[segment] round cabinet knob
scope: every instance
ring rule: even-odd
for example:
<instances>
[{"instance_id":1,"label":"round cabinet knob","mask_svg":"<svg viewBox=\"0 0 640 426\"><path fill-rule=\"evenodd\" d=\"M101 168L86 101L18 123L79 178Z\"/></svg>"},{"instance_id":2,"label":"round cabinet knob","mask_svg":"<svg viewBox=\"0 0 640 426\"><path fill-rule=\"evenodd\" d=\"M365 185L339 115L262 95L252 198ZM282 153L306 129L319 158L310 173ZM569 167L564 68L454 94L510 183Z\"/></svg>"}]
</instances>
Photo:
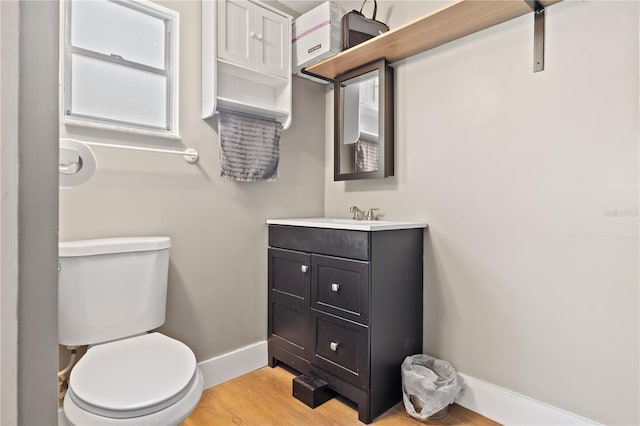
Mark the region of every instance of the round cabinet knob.
<instances>
[{"instance_id":1,"label":"round cabinet knob","mask_svg":"<svg viewBox=\"0 0 640 426\"><path fill-rule=\"evenodd\" d=\"M249 35L251 38L255 38L256 37L256 33L252 31L252 33L251 31Z\"/></svg>"},{"instance_id":2,"label":"round cabinet knob","mask_svg":"<svg viewBox=\"0 0 640 426\"><path fill-rule=\"evenodd\" d=\"M301 271L304 273L308 272L309 268L309 266L307 265L301 265Z\"/></svg>"},{"instance_id":3,"label":"round cabinet knob","mask_svg":"<svg viewBox=\"0 0 640 426\"><path fill-rule=\"evenodd\" d=\"M263 35L262 34L258 34L257 37L258 40L262 40L263 39Z\"/></svg>"},{"instance_id":4,"label":"round cabinet knob","mask_svg":"<svg viewBox=\"0 0 640 426\"><path fill-rule=\"evenodd\" d=\"M330 349L335 352L337 351L339 344L338 342L330 342Z\"/></svg>"},{"instance_id":5,"label":"round cabinet knob","mask_svg":"<svg viewBox=\"0 0 640 426\"><path fill-rule=\"evenodd\" d=\"M340 284L336 283L332 283L331 286L331 291L334 292L338 292L340 289Z\"/></svg>"}]
</instances>

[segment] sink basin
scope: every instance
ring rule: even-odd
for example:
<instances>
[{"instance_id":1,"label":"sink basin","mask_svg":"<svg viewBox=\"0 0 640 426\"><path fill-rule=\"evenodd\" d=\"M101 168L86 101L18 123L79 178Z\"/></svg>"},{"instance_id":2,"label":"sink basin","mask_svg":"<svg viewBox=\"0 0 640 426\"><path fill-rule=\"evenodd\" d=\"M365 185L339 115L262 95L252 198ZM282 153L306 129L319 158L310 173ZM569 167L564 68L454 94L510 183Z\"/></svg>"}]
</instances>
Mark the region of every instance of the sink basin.
<instances>
[{"instance_id":1,"label":"sink basin","mask_svg":"<svg viewBox=\"0 0 640 426\"><path fill-rule=\"evenodd\" d=\"M380 220L355 220L347 218L293 218L289 219L271 219L267 220L267 224L321 228L342 229L348 230L377 231L416 228L423 228L427 227L427 223L419 222Z\"/></svg>"}]
</instances>

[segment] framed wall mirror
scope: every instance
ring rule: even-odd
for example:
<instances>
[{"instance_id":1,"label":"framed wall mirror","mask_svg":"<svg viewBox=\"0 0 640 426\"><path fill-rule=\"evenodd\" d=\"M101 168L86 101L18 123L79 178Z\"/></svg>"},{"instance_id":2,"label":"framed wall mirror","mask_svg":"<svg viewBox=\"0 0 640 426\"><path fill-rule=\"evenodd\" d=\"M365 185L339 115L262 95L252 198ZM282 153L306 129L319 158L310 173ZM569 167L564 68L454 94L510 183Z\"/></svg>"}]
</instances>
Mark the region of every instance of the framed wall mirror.
<instances>
[{"instance_id":1,"label":"framed wall mirror","mask_svg":"<svg viewBox=\"0 0 640 426\"><path fill-rule=\"evenodd\" d=\"M394 151L393 70L383 58L348 72L334 79L334 181L359 179L382 178L394 175Z\"/></svg>"}]
</instances>

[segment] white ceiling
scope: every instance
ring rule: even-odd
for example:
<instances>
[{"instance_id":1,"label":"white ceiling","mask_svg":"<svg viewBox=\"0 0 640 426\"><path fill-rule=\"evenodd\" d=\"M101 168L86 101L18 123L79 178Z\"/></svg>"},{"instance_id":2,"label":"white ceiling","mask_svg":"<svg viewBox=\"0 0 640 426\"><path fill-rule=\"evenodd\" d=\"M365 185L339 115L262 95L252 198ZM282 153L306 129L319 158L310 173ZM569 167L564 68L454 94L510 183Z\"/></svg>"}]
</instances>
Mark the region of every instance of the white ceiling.
<instances>
[{"instance_id":1,"label":"white ceiling","mask_svg":"<svg viewBox=\"0 0 640 426\"><path fill-rule=\"evenodd\" d=\"M302 14L310 10L319 4L323 3L323 0L279 0L279 2L292 9Z\"/></svg>"}]
</instances>

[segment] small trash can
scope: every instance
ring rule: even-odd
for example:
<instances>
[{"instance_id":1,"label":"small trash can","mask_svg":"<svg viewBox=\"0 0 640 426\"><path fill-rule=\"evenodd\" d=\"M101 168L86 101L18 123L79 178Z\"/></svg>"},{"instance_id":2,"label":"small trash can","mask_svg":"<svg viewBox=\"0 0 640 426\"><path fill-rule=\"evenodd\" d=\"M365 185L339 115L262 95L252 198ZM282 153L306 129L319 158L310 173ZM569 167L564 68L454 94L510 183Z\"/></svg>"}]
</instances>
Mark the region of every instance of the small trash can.
<instances>
[{"instance_id":1,"label":"small trash can","mask_svg":"<svg viewBox=\"0 0 640 426\"><path fill-rule=\"evenodd\" d=\"M418 419L440 419L446 417L449 405L453 403L462 390L463 379L448 362L423 354L419 354L406 357L401 366L403 401L407 413L411 416Z\"/></svg>"}]
</instances>

